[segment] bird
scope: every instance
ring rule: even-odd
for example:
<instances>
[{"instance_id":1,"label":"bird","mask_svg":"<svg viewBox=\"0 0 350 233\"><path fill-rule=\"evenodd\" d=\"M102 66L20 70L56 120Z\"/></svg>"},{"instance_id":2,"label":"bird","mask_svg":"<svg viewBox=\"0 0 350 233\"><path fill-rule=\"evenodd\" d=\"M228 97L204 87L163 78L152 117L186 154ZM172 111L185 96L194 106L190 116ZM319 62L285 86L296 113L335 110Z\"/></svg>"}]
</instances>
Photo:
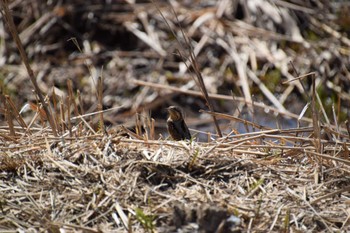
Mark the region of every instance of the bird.
<instances>
[{"instance_id":1,"label":"bird","mask_svg":"<svg viewBox=\"0 0 350 233\"><path fill-rule=\"evenodd\" d=\"M188 139L189 140L191 139L191 135L187 126L184 120L182 111L180 107L175 106L171 106L167 108L169 115L169 116L167 120L167 128L169 133L173 139L177 141L182 140Z\"/></svg>"}]
</instances>

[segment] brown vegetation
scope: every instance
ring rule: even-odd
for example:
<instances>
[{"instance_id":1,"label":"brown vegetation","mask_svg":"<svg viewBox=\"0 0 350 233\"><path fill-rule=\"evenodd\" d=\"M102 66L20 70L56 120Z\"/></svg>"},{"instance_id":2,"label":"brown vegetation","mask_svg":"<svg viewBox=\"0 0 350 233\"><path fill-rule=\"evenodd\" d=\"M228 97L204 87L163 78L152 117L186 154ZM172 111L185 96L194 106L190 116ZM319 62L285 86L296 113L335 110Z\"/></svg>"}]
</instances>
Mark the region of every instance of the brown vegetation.
<instances>
[{"instance_id":1,"label":"brown vegetation","mask_svg":"<svg viewBox=\"0 0 350 233\"><path fill-rule=\"evenodd\" d=\"M350 231L350 178L349 139L350 127L348 121L350 74L349 58L350 48L348 21L349 3L334 1L227 1L111 1L103 4L99 1L11 1L0 0L4 26L1 30L0 51L1 55L0 138L0 231L95 232L317 232ZM178 142L169 140L165 131L166 109L170 105L181 105L187 113L186 121L196 138Z\"/></svg>"}]
</instances>

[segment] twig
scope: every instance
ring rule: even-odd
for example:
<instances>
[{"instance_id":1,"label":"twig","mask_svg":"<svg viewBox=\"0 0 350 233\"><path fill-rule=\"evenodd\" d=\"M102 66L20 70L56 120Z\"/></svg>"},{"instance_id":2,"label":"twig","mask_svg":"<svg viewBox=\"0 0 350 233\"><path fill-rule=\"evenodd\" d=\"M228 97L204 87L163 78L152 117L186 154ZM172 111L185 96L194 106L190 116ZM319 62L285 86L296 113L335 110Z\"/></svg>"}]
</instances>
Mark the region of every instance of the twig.
<instances>
[{"instance_id":1,"label":"twig","mask_svg":"<svg viewBox=\"0 0 350 233\"><path fill-rule=\"evenodd\" d=\"M14 40L15 41L21 57L23 62L24 63L31 81L39 98L43 108L47 116L54 135L57 136L57 130L53 120L52 115L49 110L47 104L44 99L44 97L36 81L33 70L31 68L29 63L28 58L25 52L14 23L9 10L7 5L6 0L1 0L1 3L3 10L2 14L5 19L6 22Z\"/></svg>"},{"instance_id":2,"label":"twig","mask_svg":"<svg viewBox=\"0 0 350 233\"><path fill-rule=\"evenodd\" d=\"M154 88L161 89L166 89L177 92L195 96L202 96L201 92L189 90L183 90L183 89L166 85L138 80L133 80L133 83L144 86L150 86ZM279 114L297 119L298 119L299 115L292 113L288 111L283 113L279 111L279 109L265 105L266 104L262 103L255 102L253 106L258 107L268 111L272 111ZM238 101L244 103L248 105L252 105L252 103L245 100L244 98L240 97L235 97L233 100L231 96L230 96L219 94L208 94L210 98L217 99L233 101ZM304 122L312 123L312 119L304 117L300 120L306 121Z\"/></svg>"},{"instance_id":3,"label":"twig","mask_svg":"<svg viewBox=\"0 0 350 233\"><path fill-rule=\"evenodd\" d=\"M192 76L191 76L199 87L210 111L214 111L214 108L211 102L210 98L203 80L203 78L198 65L194 51L188 38L185 34L183 29L180 26L182 35L188 48L189 52L189 57L193 71L196 77ZM153 2L163 19L181 47L184 49L177 36L173 30L168 23L166 19L157 5L154 1ZM217 133L222 138L222 134L218 123L215 116L212 116L215 126ZM178 24L180 25L180 21L179 20L175 11L173 7L171 6L173 13L176 18ZM186 66L187 66L186 59L180 54L182 59Z\"/></svg>"}]
</instances>

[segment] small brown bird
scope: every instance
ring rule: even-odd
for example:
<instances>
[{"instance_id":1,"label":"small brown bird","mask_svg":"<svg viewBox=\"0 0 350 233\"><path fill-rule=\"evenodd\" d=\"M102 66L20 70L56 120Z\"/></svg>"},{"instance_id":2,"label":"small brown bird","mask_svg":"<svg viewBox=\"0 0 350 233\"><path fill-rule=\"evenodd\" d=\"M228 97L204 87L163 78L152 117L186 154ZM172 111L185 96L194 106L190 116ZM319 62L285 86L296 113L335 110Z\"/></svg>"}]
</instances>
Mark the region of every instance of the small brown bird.
<instances>
[{"instance_id":1,"label":"small brown bird","mask_svg":"<svg viewBox=\"0 0 350 233\"><path fill-rule=\"evenodd\" d=\"M169 133L174 140L183 140L187 139L189 140L191 139L191 135L187 126L183 118L182 110L178 107L174 106L171 106L167 108L169 115L169 116L167 120L167 128Z\"/></svg>"}]
</instances>

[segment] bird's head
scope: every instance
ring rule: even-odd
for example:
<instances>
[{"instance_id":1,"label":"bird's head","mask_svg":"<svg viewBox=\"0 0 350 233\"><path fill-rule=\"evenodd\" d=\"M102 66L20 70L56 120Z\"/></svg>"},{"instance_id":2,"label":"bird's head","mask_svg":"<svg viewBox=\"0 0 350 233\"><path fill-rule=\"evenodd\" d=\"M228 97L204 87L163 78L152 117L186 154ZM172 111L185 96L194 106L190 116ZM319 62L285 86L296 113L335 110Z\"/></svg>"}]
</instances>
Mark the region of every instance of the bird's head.
<instances>
[{"instance_id":1,"label":"bird's head","mask_svg":"<svg viewBox=\"0 0 350 233\"><path fill-rule=\"evenodd\" d=\"M184 118L183 117L182 111L179 107L175 106L171 106L167 108L168 114L169 112L169 117L174 121L180 120Z\"/></svg>"}]
</instances>

